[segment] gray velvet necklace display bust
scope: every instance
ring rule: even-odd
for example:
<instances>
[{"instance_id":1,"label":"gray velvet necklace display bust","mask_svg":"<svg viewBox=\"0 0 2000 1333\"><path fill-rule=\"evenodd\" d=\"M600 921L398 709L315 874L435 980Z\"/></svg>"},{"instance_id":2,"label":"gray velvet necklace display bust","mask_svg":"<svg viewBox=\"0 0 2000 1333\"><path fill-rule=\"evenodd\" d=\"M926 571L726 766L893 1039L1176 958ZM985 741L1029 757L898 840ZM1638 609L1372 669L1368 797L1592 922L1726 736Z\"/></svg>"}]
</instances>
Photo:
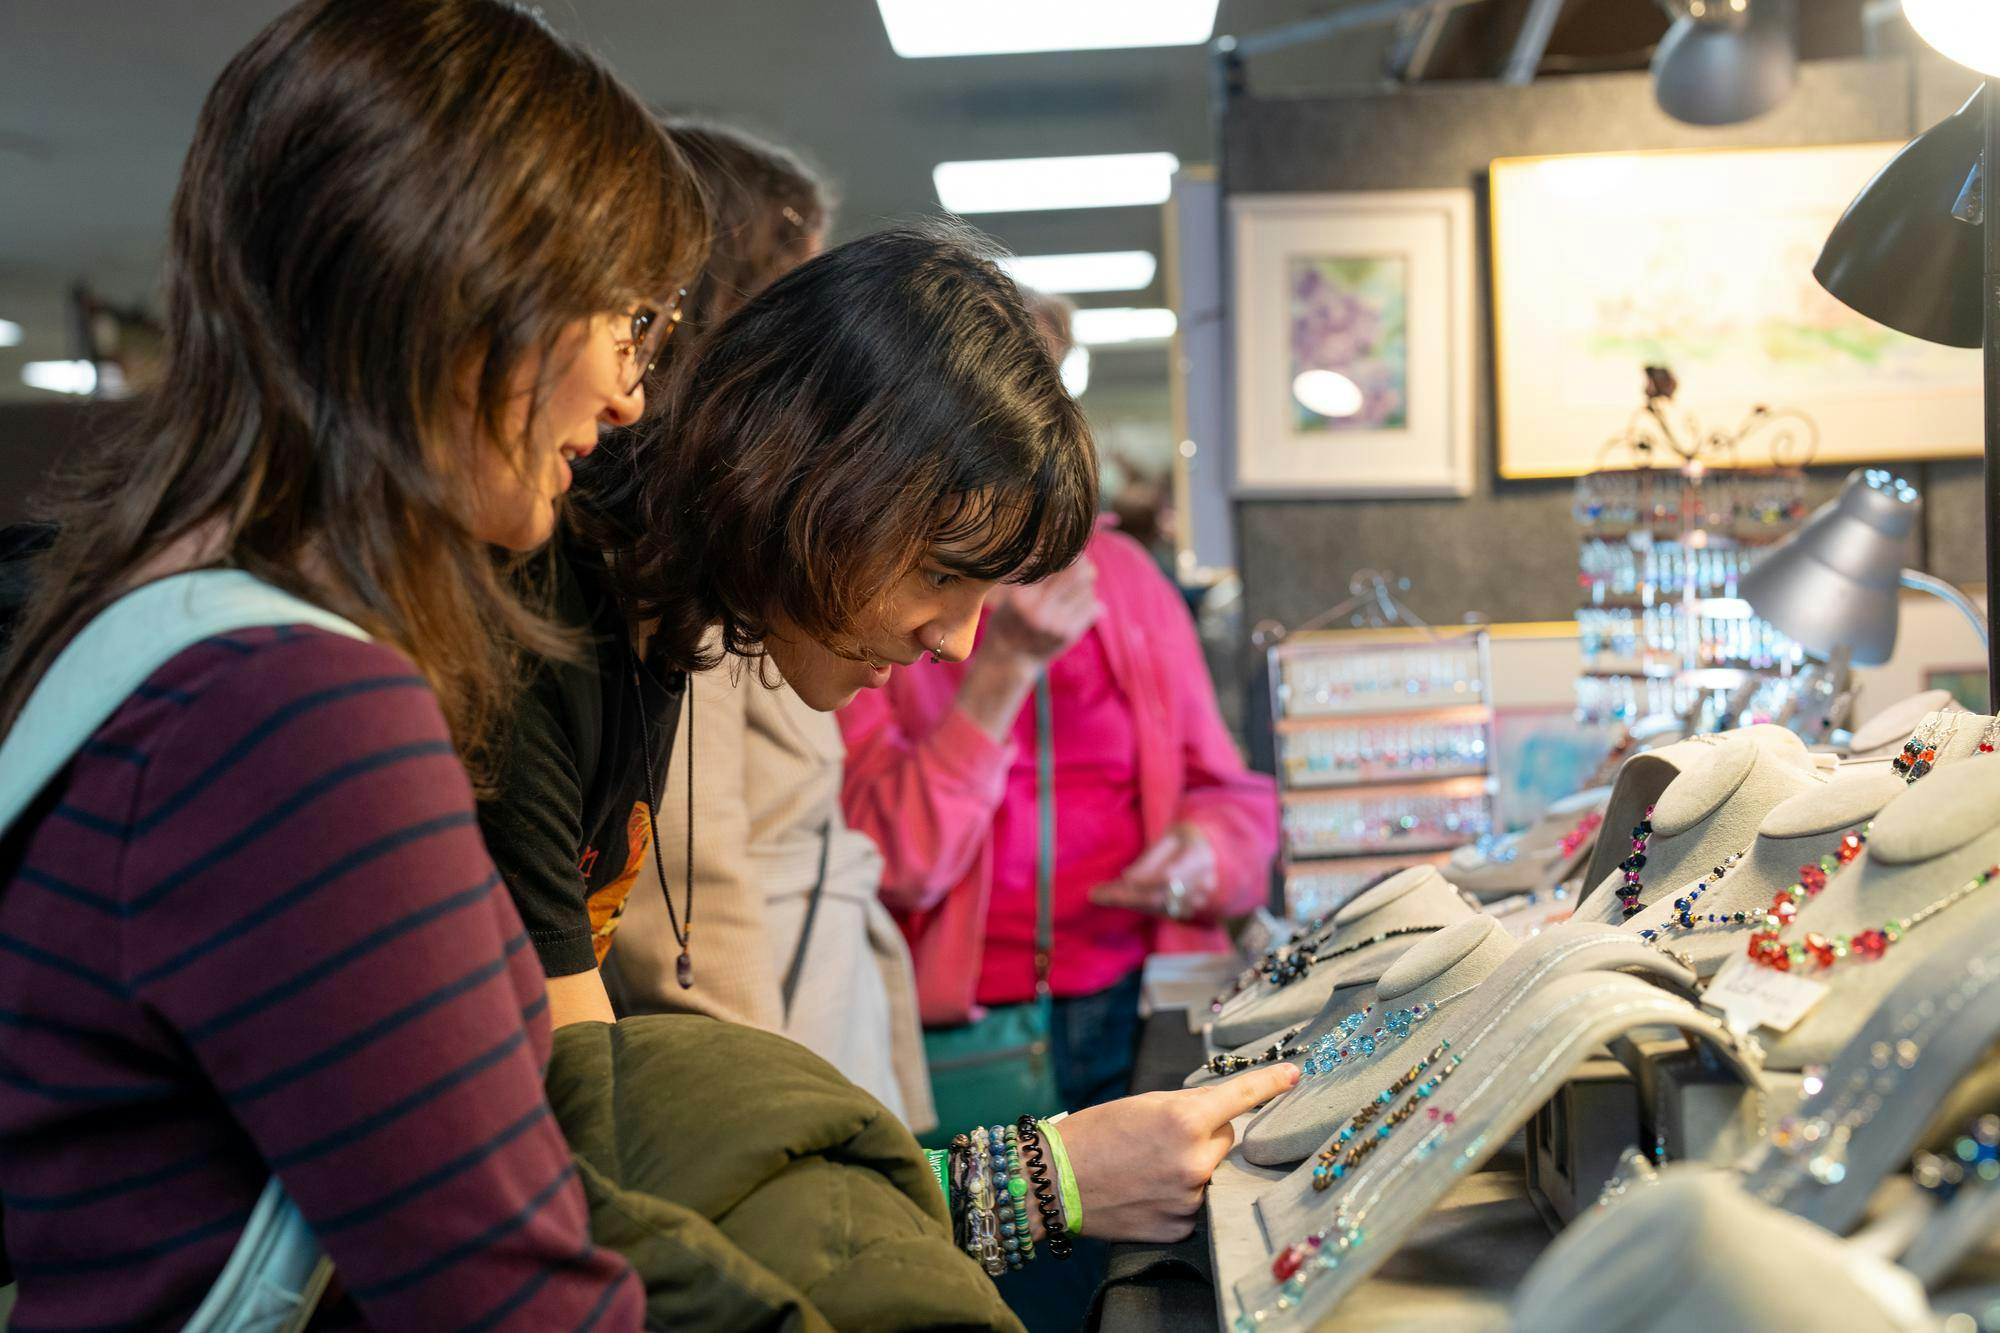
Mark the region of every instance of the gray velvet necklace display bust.
<instances>
[{"instance_id":1,"label":"gray velvet necklace display bust","mask_svg":"<svg viewBox=\"0 0 2000 1333\"><path fill-rule=\"evenodd\" d=\"M1798 881L1801 869L1832 853L1843 835L1865 825L1907 786L1882 763L1846 765L1829 780L1815 780L1804 790L1772 807L1758 827L1747 855L1716 879L1707 868L1669 893L1661 893L1649 907L1622 927L1636 934L1654 931L1660 948L1692 966L1704 979L1746 946L1746 938L1769 909L1775 896ZM1705 882L1692 912L1698 923L1691 931L1673 927L1674 902ZM1723 925L1701 923L1708 914L1730 917L1743 914L1748 921Z\"/></svg>"},{"instance_id":2,"label":"gray velvet necklace display bust","mask_svg":"<svg viewBox=\"0 0 2000 1333\"><path fill-rule=\"evenodd\" d=\"M1859 1224L1882 1180L1903 1168L1913 1150L1938 1127L1955 1134L1969 1110L1955 1104L1954 1091L1976 1077L2000 1072L1989 1063L2000 1041L2000 891L1990 898L1972 897L1953 913L1950 928L1940 924L1921 962L1884 995L1838 1056L1814 1077L1815 1090L1792 1113L1773 1122L1768 1137L1739 1164L1749 1192L1839 1233ZM1898 949L1918 943L1915 933Z\"/></svg>"},{"instance_id":3,"label":"gray velvet necklace display bust","mask_svg":"<svg viewBox=\"0 0 2000 1333\"><path fill-rule=\"evenodd\" d=\"M1486 902L1510 894L1550 887L1571 878L1594 852L1596 834L1580 838L1566 856L1562 846L1592 815L1600 819L1611 796L1611 787L1605 786L1580 792L1551 804L1541 819L1519 833L1499 840L1491 852L1482 852L1469 845L1454 852L1441 871L1452 884Z\"/></svg>"},{"instance_id":4,"label":"gray velvet necklace display bust","mask_svg":"<svg viewBox=\"0 0 2000 1333\"><path fill-rule=\"evenodd\" d=\"M1874 757L1891 758L1918 728L1928 713L1959 708L1948 691L1941 689L1923 691L1892 704L1854 729L1848 744L1848 757L1856 759Z\"/></svg>"},{"instance_id":5,"label":"gray velvet necklace display bust","mask_svg":"<svg viewBox=\"0 0 2000 1333\"><path fill-rule=\"evenodd\" d=\"M1492 917L1476 915L1424 938L1388 967L1374 984L1337 989L1322 1010L1305 1024L1229 1052L1230 1056L1269 1064L1283 1058L1305 1065L1317 1046L1345 1028L1357 1039L1367 1035L1373 1054L1366 1058L1393 1066L1392 1048L1398 1052L1405 1041L1418 1045L1438 1004L1461 996L1484 979L1517 945ZM1233 1072L1226 1057L1212 1060L1187 1078L1183 1086L1196 1086ZM1420 1006L1422 1014L1404 1031L1376 1034L1391 1015ZM1360 1068L1364 1059L1323 1074L1307 1069L1309 1077L1326 1077Z\"/></svg>"},{"instance_id":6,"label":"gray velvet necklace display bust","mask_svg":"<svg viewBox=\"0 0 2000 1333\"><path fill-rule=\"evenodd\" d=\"M1498 1040L1507 1020L1536 992L1579 972L1624 970L1652 978L1679 993L1692 996L1695 976L1662 952L1644 946L1630 933L1601 924L1567 923L1531 938L1509 952L1475 991L1439 1011L1419 1040L1408 1043L1417 1054L1373 1068L1363 1065L1306 1080L1270 1105L1244 1130L1242 1150L1245 1160L1259 1166L1279 1167L1307 1159L1397 1079L1413 1060L1448 1040L1454 1053L1468 1059L1486 1042ZM1311 1192L1310 1163L1288 1177L1284 1184L1302 1199Z\"/></svg>"},{"instance_id":7,"label":"gray velvet necklace display bust","mask_svg":"<svg viewBox=\"0 0 2000 1333\"><path fill-rule=\"evenodd\" d=\"M1473 917L1476 913L1435 869L1427 866L1400 873L1356 898L1336 914L1334 928L1314 965L1301 976L1281 986L1262 981L1226 1003L1207 1028L1210 1051L1223 1051L1265 1039L1307 1022L1325 1008L1336 991L1370 984L1427 933Z\"/></svg>"},{"instance_id":8,"label":"gray velvet necklace display bust","mask_svg":"<svg viewBox=\"0 0 2000 1333\"><path fill-rule=\"evenodd\" d=\"M1670 783L1654 798L1638 900L1647 907L1673 898L1678 890L1752 844L1763 818L1780 803L1831 782L1812 762L1810 755L1791 733L1779 731L1791 744L1746 728L1706 742L1683 742L1687 751ZM1619 924L1625 921L1619 892L1625 876L1616 864L1577 907L1574 919ZM1617 850L1630 855L1629 825L1609 828L1605 837ZM1645 818L1643 805L1635 817Z\"/></svg>"},{"instance_id":9,"label":"gray velvet necklace display bust","mask_svg":"<svg viewBox=\"0 0 2000 1333\"><path fill-rule=\"evenodd\" d=\"M1902 1333L1934 1326L1922 1288L1910 1274L1822 1230L1746 1196L1727 1175L1667 1175L1604 1209L1578 1218L1536 1263L1516 1293L1513 1327L1535 1333L1649 1333L1654 1330L1838 1330L1842 1333Z\"/></svg>"},{"instance_id":10,"label":"gray velvet necklace display bust","mask_svg":"<svg viewBox=\"0 0 2000 1333\"><path fill-rule=\"evenodd\" d=\"M1528 993L1494 1036L1469 1055L1427 1100L1425 1112L1401 1124L1337 1186L1321 1195L1298 1195L1289 1176L1260 1195L1256 1209L1275 1251L1314 1234L1324 1234L1314 1254L1334 1261L1315 1263L1307 1281L1282 1294L1268 1271L1242 1282L1235 1295L1244 1310L1275 1310L1282 1296L1290 1305L1278 1325L1310 1328L1392 1256L1418 1224L1464 1176L1484 1165L1602 1042L1643 1028L1672 1027L1710 1043L1753 1090L1761 1089L1760 1075L1739 1042L1716 1020L1679 997L1634 976L1590 971L1562 978Z\"/></svg>"},{"instance_id":11,"label":"gray velvet necklace display bust","mask_svg":"<svg viewBox=\"0 0 2000 1333\"><path fill-rule=\"evenodd\" d=\"M1868 844L1861 856L1831 878L1824 891L1804 903L1783 938L1799 942L1809 933L1831 938L1852 935L1922 911L2000 861L2000 755L1976 755L1937 770L1895 796L1873 820ZM1875 961L1847 957L1829 970L1807 969L1798 974L1828 986L1827 994L1787 1033L1760 1032L1769 1068L1794 1072L1835 1059L1891 990L1947 948L1961 923L1975 917L1968 909L2000 895L1996 883L1910 931Z\"/></svg>"}]
</instances>

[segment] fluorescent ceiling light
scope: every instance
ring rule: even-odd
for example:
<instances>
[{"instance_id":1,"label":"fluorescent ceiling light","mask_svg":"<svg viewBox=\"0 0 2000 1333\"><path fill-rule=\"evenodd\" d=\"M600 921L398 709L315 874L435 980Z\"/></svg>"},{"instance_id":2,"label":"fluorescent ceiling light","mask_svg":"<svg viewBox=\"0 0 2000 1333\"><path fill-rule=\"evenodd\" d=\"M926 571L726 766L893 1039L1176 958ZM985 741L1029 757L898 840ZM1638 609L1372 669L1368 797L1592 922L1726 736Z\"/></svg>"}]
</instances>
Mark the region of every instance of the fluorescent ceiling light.
<instances>
[{"instance_id":1,"label":"fluorescent ceiling light","mask_svg":"<svg viewBox=\"0 0 2000 1333\"><path fill-rule=\"evenodd\" d=\"M1086 392L1089 383L1091 363L1091 355L1087 347L1076 345L1071 348L1060 363L1059 372L1062 385L1072 398L1080 397Z\"/></svg>"},{"instance_id":2,"label":"fluorescent ceiling light","mask_svg":"<svg viewBox=\"0 0 2000 1333\"><path fill-rule=\"evenodd\" d=\"M1904 14L1911 26L1926 42L1948 58L1987 75L2000 76L2000 9L1989 0L1903 0Z\"/></svg>"},{"instance_id":3,"label":"fluorescent ceiling light","mask_svg":"<svg viewBox=\"0 0 2000 1333\"><path fill-rule=\"evenodd\" d=\"M16 346L21 342L23 334L22 327L17 323L0 318L0 347Z\"/></svg>"},{"instance_id":4,"label":"fluorescent ceiling light","mask_svg":"<svg viewBox=\"0 0 2000 1333\"><path fill-rule=\"evenodd\" d=\"M899 56L909 58L1190 45L1206 42L1212 34L1219 0L999 0L876 0L892 47Z\"/></svg>"},{"instance_id":5,"label":"fluorescent ceiling light","mask_svg":"<svg viewBox=\"0 0 2000 1333\"><path fill-rule=\"evenodd\" d=\"M1178 324L1173 311L1165 308L1096 308L1077 310L1073 318L1073 335L1079 344L1092 346L1161 341L1172 337Z\"/></svg>"},{"instance_id":6,"label":"fluorescent ceiling light","mask_svg":"<svg viewBox=\"0 0 2000 1333\"><path fill-rule=\"evenodd\" d=\"M1118 251L1093 253L1028 256L1006 256L999 259L999 265L1017 284L1047 293L1090 293L1140 290L1152 283L1158 263L1153 255L1144 251Z\"/></svg>"},{"instance_id":7,"label":"fluorescent ceiling light","mask_svg":"<svg viewBox=\"0 0 2000 1333\"><path fill-rule=\"evenodd\" d=\"M57 360L53 361L30 361L22 367L21 376L24 383L31 387L62 393L88 395L96 391L98 379L96 366L89 360Z\"/></svg>"},{"instance_id":8,"label":"fluorescent ceiling light","mask_svg":"<svg viewBox=\"0 0 2000 1333\"><path fill-rule=\"evenodd\" d=\"M1171 194L1171 178L1181 165L1175 155L1164 152L945 162L933 168L934 185L941 205L950 213L969 214L1151 205L1163 204Z\"/></svg>"}]
</instances>

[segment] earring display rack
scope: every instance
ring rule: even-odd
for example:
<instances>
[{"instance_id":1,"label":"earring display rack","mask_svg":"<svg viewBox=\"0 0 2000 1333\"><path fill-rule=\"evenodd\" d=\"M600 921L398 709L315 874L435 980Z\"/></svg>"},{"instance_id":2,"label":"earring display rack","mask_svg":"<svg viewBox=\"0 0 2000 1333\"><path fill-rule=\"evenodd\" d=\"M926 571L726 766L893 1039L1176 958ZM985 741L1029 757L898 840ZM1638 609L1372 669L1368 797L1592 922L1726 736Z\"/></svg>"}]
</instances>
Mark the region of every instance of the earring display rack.
<instances>
[{"instance_id":1,"label":"earring display rack","mask_svg":"<svg viewBox=\"0 0 2000 1333\"><path fill-rule=\"evenodd\" d=\"M1448 632L1417 626L1299 633L1267 648L1274 736L1283 814L1286 909L1295 920L1331 912L1386 872L1441 860L1453 849L1492 833L1494 816L1493 737L1490 648L1486 631Z\"/></svg>"},{"instance_id":2,"label":"earring display rack","mask_svg":"<svg viewBox=\"0 0 2000 1333\"><path fill-rule=\"evenodd\" d=\"M1794 530L1807 514L1804 473L1798 468L1717 468L1695 461L1676 468L1633 467L1601 470L1579 479L1572 509L1580 530L1578 630L1582 661L1577 690L1578 715L1586 723L1627 723L1664 714L1691 719L1701 732L1738 724L1746 701L1759 712L1783 710L1786 689L1765 687L1795 678L1806 662L1802 649L1752 613L1738 594L1737 581L1759 552Z\"/></svg>"}]
</instances>

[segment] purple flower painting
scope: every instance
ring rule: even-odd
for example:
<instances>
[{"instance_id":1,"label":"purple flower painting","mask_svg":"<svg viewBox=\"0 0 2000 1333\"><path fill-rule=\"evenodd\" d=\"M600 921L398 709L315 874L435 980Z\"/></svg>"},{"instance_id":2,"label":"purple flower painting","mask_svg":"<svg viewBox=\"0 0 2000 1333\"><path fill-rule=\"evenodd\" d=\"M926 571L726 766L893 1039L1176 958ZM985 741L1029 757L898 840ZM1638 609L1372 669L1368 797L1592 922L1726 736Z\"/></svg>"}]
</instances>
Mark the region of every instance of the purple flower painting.
<instances>
[{"instance_id":1,"label":"purple flower painting","mask_svg":"<svg viewBox=\"0 0 2000 1333\"><path fill-rule=\"evenodd\" d=\"M1399 256L1336 257L1294 256L1289 260L1292 411L1297 431L1378 431L1408 428L1408 277L1406 260Z\"/></svg>"}]
</instances>

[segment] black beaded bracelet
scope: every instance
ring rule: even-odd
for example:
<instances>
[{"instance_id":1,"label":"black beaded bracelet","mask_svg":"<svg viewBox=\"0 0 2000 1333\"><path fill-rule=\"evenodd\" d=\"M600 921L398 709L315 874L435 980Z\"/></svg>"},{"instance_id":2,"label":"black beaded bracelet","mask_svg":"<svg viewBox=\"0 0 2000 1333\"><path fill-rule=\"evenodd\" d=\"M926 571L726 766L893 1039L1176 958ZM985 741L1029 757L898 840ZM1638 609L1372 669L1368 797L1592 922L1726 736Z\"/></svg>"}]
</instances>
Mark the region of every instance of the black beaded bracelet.
<instances>
[{"instance_id":1,"label":"black beaded bracelet","mask_svg":"<svg viewBox=\"0 0 2000 1333\"><path fill-rule=\"evenodd\" d=\"M1017 1123L1022 1155L1032 1192L1043 1219L1045 1228L1044 1243L1051 1255L1058 1259L1069 1259L1072 1251L1057 1189L1051 1183L1044 1157L1042 1137L1033 1116L1023 1115Z\"/></svg>"},{"instance_id":2,"label":"black beaded bracelet","mask_svg":"<svg viewBox=\"0 0 2000 1333\"><path fill-rule=\"evenodd\" d=\"M962 1249L965 1245L969 1198L968 1183L966 1177L967 1158L971 1147L969 1135L962 1133L954 1136L947 1148L950 1185L950 1213L954 1244Z\"/></svg>"}]
</instances>

